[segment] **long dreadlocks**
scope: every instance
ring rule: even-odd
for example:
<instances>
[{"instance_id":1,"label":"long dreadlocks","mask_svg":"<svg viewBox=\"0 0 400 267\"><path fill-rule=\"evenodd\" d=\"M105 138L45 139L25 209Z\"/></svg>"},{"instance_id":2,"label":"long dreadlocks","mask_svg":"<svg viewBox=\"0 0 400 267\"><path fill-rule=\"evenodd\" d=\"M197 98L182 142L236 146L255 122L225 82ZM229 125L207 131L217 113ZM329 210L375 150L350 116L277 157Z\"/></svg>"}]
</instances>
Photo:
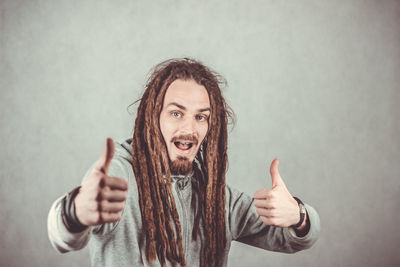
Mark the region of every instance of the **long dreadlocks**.
<instances>
[{"instance_id":1,"label":"long dreadlocks","mask_svg":"<svg viewBox=\"0 0 400 267\"><path fill-rule=\"evenodd\" d=\"M201 222L203 226L207 245L203 252L204 261L207 266L216 266L218 257L223 251L226 243L225 226L225 175L227 164L227 125L232 113L223 99L219 85L224 81L220 76L197 61L185 58L169 60L156 66L146 85L146 89L141 99L136 118L132 145L133 169L137 183L139 195L139 202L146 235L146 257L149 262L154 261L157 257L162 266L166 266L166 260L186 266L182 242L182 231L171 187L171 172L169 162L168 152L159 127L159 116L162 110L164 97L169 86L175 79L192 80L205 87L209 95L211 110L208 133L196 156L199 167L204 175L199 184L199 205L201 216L196 216L192 237L195 238Z\"/></svg>"}]
</instances>

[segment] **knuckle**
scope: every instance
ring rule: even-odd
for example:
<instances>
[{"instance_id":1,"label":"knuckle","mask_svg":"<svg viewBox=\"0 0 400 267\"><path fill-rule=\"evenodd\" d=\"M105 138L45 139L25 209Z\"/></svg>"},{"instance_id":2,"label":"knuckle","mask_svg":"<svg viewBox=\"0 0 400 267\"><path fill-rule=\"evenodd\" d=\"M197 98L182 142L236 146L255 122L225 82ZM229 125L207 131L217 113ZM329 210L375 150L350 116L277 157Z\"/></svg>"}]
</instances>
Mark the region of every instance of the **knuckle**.
<instances>
[{"instance_id":1,"label":"knuckle","mask_svg":"<svg viewBox=\"0 0 400 267\"><path fill-rule=\"evenodd\" d=\"M107 206L107 201L105 200L101 200L103 201L100 201L98 206L99 208L99 210L105 210Z\"/></svg>"},{"instance_id":2,"label":"knuckle","mask_svg":"<svg viewBox=\"0 0 400 267\"><path fill-rule=\"evenodd\" d=\"M256 209L260 207L259 206L257 202L254 202L253 205Z\"/></svg>"},{"instance_id":3,"label":"knuckle","mask_svg":"<svg viewBox=\"0 0 400 267\"><path fill-rule=\"evenodd\" d=\"M104 187L100 192L99 194L101 198L101 200L107 199L108 197L108 192Z\"/></svg>"},{"instance_id":4,"label":"knuckle","mask_svg":"<svg viewBox=\"0 0 400 267\"><path fill-rule=\"evenodd\" d=\"M97 205L96 210L99 212L103 211L103 206L102 208L101 202L98 202Z\"/></svg>"},{"instance_id":5,"label":"knuckle","mask_svg":"<svg viewBox=\"0 0 400 267\"><path fill-rule=\"evenodd\" d=\"M256 213L259 215L261 215L261 213L259 208L256 208Z\"/></svg>"},{"instance_id":6,"label":"knuckle","mask_svg":"<svg viewBox=\"0 0 400 267\"><path fill-rule=\"evenodd\" d=\"M108 212L102 211L101 214L102 222L109 222L109 213Z\"/></svg>"},{"instance_id":7,"label":"knuckle","mask_svg":"<svg viewBox=\"0 0 400 267\"><path fill-rule=\"evenodd\" d=\"M100 224L104 222L103 215L102 217L102 212L100 212L98 213L97 224Z\"/></svg>"},{"instance_id":8,"label":"knuckle","mask_svg":"<svg viewBox=\"0 0 400 267\"><path fill-rule=\"evenodd\" d=\"M269 207L273 209L277 208L276 207L276 202L274 201L270 201L269 203Z\"/></svg>"},{"instance_id":9,"label":"knuckle","mask_svg":"<svg viewBox=\"0 0 400 267\"><path fill-rule=\"evenodd\" d=\"M101 175L98 176L98 185L100 188L104 188L106 184L106 177L102 172Z\"/></svg>"}]
</instances>

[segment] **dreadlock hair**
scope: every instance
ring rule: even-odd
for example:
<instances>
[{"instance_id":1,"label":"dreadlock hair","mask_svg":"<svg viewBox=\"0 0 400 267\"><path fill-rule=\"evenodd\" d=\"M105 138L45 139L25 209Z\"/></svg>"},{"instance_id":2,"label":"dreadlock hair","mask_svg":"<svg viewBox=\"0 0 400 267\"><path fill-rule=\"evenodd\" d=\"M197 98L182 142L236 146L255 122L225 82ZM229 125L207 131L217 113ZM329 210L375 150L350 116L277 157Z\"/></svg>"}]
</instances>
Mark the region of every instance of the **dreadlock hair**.
<instances>
[{"instance_id":1,"label":"dreadlock hair","mask_svg":"<svg viewBox=\"0 0 400 267\"><path fill-rule=\"evenodd\" d=\"M209 119L208 132L196 156L196 160L203 175L199 182L199 197L198 204L201 216L196 216L192 237L196 238L200 222L203 226L207 244L202 252L205 266L217 266L218 257L224 250L226 241L225 216L225 176L227 165L227 125L233 114L225 102L220 89L220 84L225 82L220 76L199 62L192 59L185 58L168 60L157 65L149 78L137 112L132 143L133 170L137 181L141 214L146 236L146 258L149 263L157 258L162 266L166 266L166 260L186 266L182 242L182 231L171 187L171 174L168 153L159 125L159 118L163 105L164 97L168 88L173 81L178 79L187 80L193 80L206 88L210 100L211 112Z\"/></svg>"}]
</instances>

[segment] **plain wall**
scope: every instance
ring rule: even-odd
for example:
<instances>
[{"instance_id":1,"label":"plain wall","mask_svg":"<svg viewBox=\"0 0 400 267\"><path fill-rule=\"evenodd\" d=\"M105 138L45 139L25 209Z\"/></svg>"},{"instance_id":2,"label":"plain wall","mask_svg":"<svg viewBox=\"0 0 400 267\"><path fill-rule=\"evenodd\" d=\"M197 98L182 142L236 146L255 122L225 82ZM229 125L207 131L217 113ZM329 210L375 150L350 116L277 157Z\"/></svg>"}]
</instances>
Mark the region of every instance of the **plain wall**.
<instances>
[{"instance_id":1,"label":"plain wall","mask_svg":"<svg viewBox=\"0 0 400 267\"><path fill-rule=\"evenodd\" d=\"M0 2L0 136L1 140L0 167L0 266L89 266L88 250L61 255L52 248L47 236L47 214L51 204L56 198L80 184L83 175L104 149L105 138L109 136L120 142L131 136L136 106L127 111L127 107L140 97L150 69L165 59L184 56L196 58L220 73L228 80L228 86L222 91L237 116L236 126L230 134L228 184L252 195L256 190L270 187L269 165L274 157L280 158L280 172L290 192L316 208L320 214L322 229L320 239L311 249L291 255L269 252L234 242L230 253L229 266L400 266L400 224L400 140L400 1L182 1L4 1Z\"/></svg>"}]
</instances>

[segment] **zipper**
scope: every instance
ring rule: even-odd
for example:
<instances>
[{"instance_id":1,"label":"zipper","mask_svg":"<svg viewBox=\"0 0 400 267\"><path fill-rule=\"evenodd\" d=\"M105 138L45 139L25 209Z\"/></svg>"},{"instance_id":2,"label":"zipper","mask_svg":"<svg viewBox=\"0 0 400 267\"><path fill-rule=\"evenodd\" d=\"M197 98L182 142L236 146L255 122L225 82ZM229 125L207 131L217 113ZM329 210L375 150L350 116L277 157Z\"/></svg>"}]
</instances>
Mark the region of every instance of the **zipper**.
<instances>
[{"instance_id":1,"label":"zipper","mask_svg":"<svg viewBox=\"0 0 400 267\"><path fill-rule=\"evenodd\" d=\"M183 237L182 238L184 254L185 258L188 259L187 257L188 233L188 227L187 220L186 207L183 200L182 193L181 191L183 190L185 186L184 181L178 181L180 180L176 181L176 189L179 200L181 206L182 212L182 217L184 218L181 218L182 232Z\"/></svg>"}]
</instances>

